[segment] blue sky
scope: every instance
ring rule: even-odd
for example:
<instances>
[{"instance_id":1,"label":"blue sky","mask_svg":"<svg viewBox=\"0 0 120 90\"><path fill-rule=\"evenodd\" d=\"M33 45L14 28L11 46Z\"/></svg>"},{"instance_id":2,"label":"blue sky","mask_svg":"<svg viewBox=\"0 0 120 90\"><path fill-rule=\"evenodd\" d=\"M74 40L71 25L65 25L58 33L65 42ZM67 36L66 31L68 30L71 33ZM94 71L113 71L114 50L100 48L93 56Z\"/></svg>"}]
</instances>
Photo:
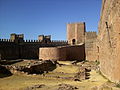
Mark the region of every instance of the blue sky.
<instances>
[{"instance_id":1,"label":"blue sky","mask_svg":"<svg viewBox=\"0 0 120 90\"><path fill-rule=\"evenodd\" d=\"M0 0L0 38L9 38L11 33L16 33L18 34L22 33L25 35L25 39L37 39L38 35L44 34L47 35L52 35L52 39L57 40L66 40L66 24L70 22L86 22L87 31L97 31L99 19L100 17L101 1L103 0Z\"/></svg>"}]
</instances>

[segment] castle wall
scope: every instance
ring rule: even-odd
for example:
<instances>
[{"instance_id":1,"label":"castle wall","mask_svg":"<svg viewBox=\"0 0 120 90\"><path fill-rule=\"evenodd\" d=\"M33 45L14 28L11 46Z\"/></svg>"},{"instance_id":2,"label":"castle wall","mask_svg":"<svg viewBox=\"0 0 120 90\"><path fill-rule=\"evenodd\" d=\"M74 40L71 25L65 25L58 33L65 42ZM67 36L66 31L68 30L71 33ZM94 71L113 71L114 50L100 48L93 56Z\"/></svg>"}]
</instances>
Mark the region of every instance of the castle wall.
<instances>
[{"instance_id":1,"label":"castle wall","mask_svg":"<svg viewBox=\"0 0 120 90\"><path fill-rule=\"evenodd\" d=\"M47 60L51 59L49 60L66 60L66 48L62 47L47 47L43 48L40 48L39 51L39 59Z\"/></svg>"},{"instance_id":2,"label":"castle wall","mask_svg":"<svg viewBox=\"0 0 120 90\"><path fill-rule=\"evenodd\" d=\"M120 0L103 0L102 3L101 16L99 24L98 42L97 47L99 48L98 52L99 50L98 58L99 56L100 65L100 69L103 74L111 80L115 82L119 82L120 80Z\"/></svg>"},{"instance_id":3,"label":"castle wall","mask_svg":"<svg viewBox=\"0 0 120 90\"><path fill-rule=\"evenodd\" d=\"M1 43L0 41L0 59L18 59L19 57L19 51L18 53L19 49L19 46L17 45L13 42L3 42Z\"/></svg>"},{"instance_id":4,"label":"castle wall","mask_svg":"<svg viewBox=\"0 0 120 90\"><path fill-rule=\"evenodd\" d=\"M39 59L47 60L51 59L49 60L70 60L68 61L72 60L70 61L75 60L81 60L79 61L84 60L85 60L85 54L84 45L78 45L76 46L70 46L56 47L50 47L40 48L39 51Z\"/></svg>"},{"instance_id":5,"label":"castle wall","mask_svg":"<svg viewBox=\"0 0 120 90\"><path fill-rule=\"evenodd\" d=\"M80 61L85 60L85 56L86 58L85 53L85 45L83 44L81 45L77 45L73 46L75 45L66 47L67 51L66 49L67 53L65 54L67 55L66 60L71 60L69 61L76 60Z\"/></svg>"},{"instance_id":6,"label":"castle wall","mask_svg":"<svg viewBox=\"0 0 120 90\"><path fill-rule=\"evenodd\" d=\"M0 39L0 59L38 59L39 57L39 48L42 47L51 47L62 46L67 45L67 42L65 41L52 41L47 43L43 42L39 42L38 40L28 40L23 42L17 43L13 41L5 39Z\"/></svg>"},{"instance_id":7,"label":"castle wall","mask_svg":"<svg viewBox=\"0 0 120 90\"><path fill-rule=\"evenodd\" d=\"M86 60L93 61L97 60L97 56L96 47L96 42L97 36L96 32L85 32L85 50L86 56Z\"/></svg>"}]
</instances>

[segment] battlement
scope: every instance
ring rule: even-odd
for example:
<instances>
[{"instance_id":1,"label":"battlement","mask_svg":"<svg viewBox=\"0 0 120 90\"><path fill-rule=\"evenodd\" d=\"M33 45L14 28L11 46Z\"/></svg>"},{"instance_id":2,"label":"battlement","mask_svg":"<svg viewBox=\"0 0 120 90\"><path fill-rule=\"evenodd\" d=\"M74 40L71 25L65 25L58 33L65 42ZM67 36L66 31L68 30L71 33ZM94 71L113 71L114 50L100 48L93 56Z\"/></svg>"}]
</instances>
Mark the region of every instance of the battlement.
<instances>
[{"instance_id":1,"label":"battlement","mask_svg":"<svg viewBox=\"0 0 120 90\"><path fill-rule=\"evenodd\" d=\"M53 42L58 43L59 42L64 43L68 43L68 41L66 40L52 40L51 42L55 43Z\"/></svg>"},{"instance_id":2,"label":"battlement","mask_svg":"<svg viewBox=\"0 0 120 90\"><path fill-rule=\"evenodd\" d=\"M38 40L42 42L47 42L45 43L50 42L51 42L51 35L39 35L38 38Z\"/></svg>"},{"instance_id":3,"label":"battlement","mask_svg":"<svg viewBox=\"0 0 120 90\"><path fill-rule=\"evenodd\" d=\"M52 40L49 42L46 43L68 43L68 41L64 40ZM36 42L41 43L45 43L47 42L43 42L40 40L24 40L25 43L35 43L33 42L38 43Z\"/></svg>"},{"instance_id":4,"label":"battlement","mask_svg":"<svg viewBox=\"0 0 120 90\"><path fill-rule=\"evenodd\" d=\"M42 42L39 40L24 40L24 43L31 43L38 42Z\"/></svg>"},{"instance_id":5,"label":"battlement","mask_svg":"<svg viewBox=\"0 0 120 90\"><path fill-rule=\"evenodd\" d=\"M14 40L8 39L0 39L0 42L14 42Z\"/></svg>"},{"instance_id":6,"label":"battlement","mask_svg":"<svg viewBox=\"0 0 120 90\"><path fill-rule=\"evenodd\" d=\"M25 43L38 44L43 44L56 45L67 45L68 43L68 41L64 40L53 40L49 42L44 42L40 40L22 40L24 41L19 43L24 43L25 45ZM10 43L11 42L16 43L15 40L7 39L0 39L0 43L6 43L4 42Z\"/></svg>"}]
</instances>

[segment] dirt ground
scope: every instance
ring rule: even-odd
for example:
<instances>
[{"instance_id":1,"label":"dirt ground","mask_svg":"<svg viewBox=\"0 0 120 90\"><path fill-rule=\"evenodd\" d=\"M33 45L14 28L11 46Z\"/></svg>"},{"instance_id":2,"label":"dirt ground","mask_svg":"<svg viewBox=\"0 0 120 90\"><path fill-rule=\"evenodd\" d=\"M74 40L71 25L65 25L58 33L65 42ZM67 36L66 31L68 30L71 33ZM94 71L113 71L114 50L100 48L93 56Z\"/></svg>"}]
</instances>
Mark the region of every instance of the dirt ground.
<instances>
[{"instance_id":1,"label":"dirt ground","mask_svg":"<svg viewBox=\"0 0 120 90\"><path fill-rule=\"evenodd\" d=\"M79 81L75 81L69 78L75 76L76 72L78 72L79 68L81 64L75 65L71 64L71 62L69 61L59 61L60 64L62 64L62 66L57 66L57 67L54 71L46 73L46 74L39 75L33 74L34 75L18 74L13 74L13 75L8 77L0 78L0 90L120 90L120 88L114 87L116 86L104 77L97 71L93 69L90 73L90 78L85 80ZM62 84L67 86L67 88L60 87L61 83ZM25 64L22 62L23 63L19 62L21 63L16 63L19 64ZM74 86L70 88L68 87L70 87L69 85ZM35 87L36 87L38 88L34 88ZM72 88L75 87L77 88ZM38 87L37 86L38 84Z\"/></svg>"}]
</instances>

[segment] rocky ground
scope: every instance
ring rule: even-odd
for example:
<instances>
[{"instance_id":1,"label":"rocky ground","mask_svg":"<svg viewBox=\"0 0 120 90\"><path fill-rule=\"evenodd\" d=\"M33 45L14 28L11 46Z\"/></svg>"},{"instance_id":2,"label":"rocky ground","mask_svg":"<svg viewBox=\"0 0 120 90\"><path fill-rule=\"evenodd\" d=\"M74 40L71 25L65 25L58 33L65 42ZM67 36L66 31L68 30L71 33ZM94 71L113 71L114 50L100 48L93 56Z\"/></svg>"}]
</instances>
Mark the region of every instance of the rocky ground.
<instances>
[{"instance_id":1,"label":"rocky ground","mask_svg":"<svg viewBox=\"0 0 120 90\"><path fill-rule=\"evenodd\" d=\"M112 83L100 74L98 64L100 63L96 62L86 62L66 61L62 61L54 62L49 60L45 61L31 60L22 60L24 61L14 63L9 65L0 65L0 71L2 66L5 69L10 70L11 73L12 74L6 77L0 77L0 90L120 90L119 85L116 88L116 84ZM3 73L2 71L0 73Z\"/></svg>"}]
</instances>

